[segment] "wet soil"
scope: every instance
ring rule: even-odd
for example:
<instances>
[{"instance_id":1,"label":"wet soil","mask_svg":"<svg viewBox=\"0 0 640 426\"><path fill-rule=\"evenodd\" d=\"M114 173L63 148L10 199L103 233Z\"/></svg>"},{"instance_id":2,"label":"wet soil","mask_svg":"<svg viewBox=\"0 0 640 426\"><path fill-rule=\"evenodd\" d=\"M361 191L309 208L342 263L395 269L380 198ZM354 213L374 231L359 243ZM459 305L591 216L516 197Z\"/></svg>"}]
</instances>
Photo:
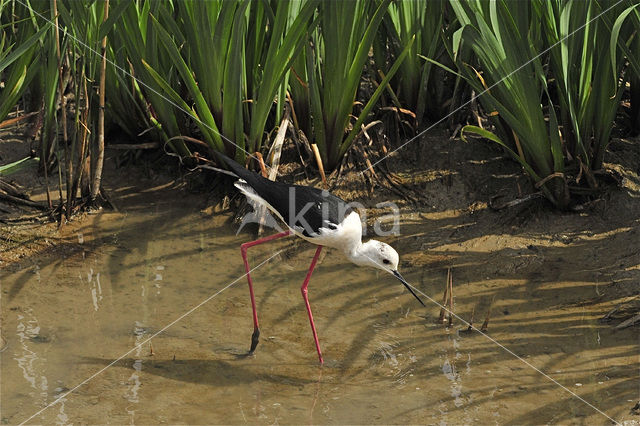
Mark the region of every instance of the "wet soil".
<instances>
[{"instance_id":1,"label":"wet soil","mask_svg":"<svg viewBox=\"0 0 640 426\"><path fill-rule=\"evenodd\" d=\"M254 248L249 255L254 274L262 334L256 354L246 357L252 332L251 311L238 245L252 237L244 231L237 236L232 209L222 209L216 197L189 192L194 179L157 167L116 167L112 155L104 185L120 211L104 210L83 215L60 228L53 224L1 225L0 267L2 336L0 401L1 423L178 423L269 423L396 424L400 423L597 424L640 421L632 409L638 400L640 373L639 326L616 330L622 318L600 321L607 312L638 297L640 285L639 141L614 141L606 161L621 185L608 188L580 212L556 212L540 199L495 212L487 204L497 194L508 200L531 191L516 165L491 146L479 143L472 150L462 142L435 135L393 155L386 166L398 178L395 192L381 187L372 192L354 170L338 182L334 192L367 207L369 229L378 220L390 226L389 207L376 204L393 200L401 209L399 234L383 238L400 252L402 274L422 292L428 307L422 308L392 277L351 265L335 250L324 254L308 288L326 364L319 367L299 288L314 249L304 242L285 240ZM448 268L452 268L455 314L451 326L437 323ZM467 331L466 320L479 326L491 309L487 335ZM44 200L40 177L26 184L34 200ZM300 179L295 170L284 179Z\"/></svg>"}]
</instances>

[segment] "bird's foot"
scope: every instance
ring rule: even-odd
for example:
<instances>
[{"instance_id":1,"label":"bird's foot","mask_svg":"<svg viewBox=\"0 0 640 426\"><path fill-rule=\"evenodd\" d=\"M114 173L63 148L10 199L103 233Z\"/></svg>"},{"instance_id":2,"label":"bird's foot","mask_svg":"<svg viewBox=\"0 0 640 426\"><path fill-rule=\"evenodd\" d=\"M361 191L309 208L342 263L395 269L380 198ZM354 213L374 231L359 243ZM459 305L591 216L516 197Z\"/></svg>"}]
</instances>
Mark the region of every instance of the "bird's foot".
<instances>
[{"instance_id":1,"label":"bird's foot","mask_svg":"<svg viewBox=\"0 0 640 426\"><path fill-rule=\"evenodd\" d=\"M255 328L253 334L252 333L251 345L250 349L249 354L252 354L255 350L259 342L259 340L260 332L258 328Z\"/></svg>"}]
</instances>

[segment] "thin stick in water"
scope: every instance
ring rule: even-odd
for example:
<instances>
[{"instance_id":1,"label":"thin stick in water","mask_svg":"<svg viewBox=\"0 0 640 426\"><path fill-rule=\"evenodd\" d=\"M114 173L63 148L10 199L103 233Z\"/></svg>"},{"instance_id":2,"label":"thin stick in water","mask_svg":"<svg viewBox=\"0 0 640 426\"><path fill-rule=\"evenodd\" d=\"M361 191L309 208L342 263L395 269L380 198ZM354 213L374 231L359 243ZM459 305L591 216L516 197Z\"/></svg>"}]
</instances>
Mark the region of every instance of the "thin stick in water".
<instances>
[{"instance_id":1,"label":"thin stick in water","mask_svg":"<svg viewBox=\"0 0 640 426\"><path fill-rule=\"evenodd\" d=\"M492 299L488 309L486 317L481 327L480 331L484 332L487 330L489 321L490 319L492 307L495 297L495 295Z\"/></svg>"},{"instance_id":2,"label":"thin stick in water","mask_svg":"<svg viewBox=\"0 0 640 426\"><path fill-rule=\"evenodd\" d=\"M475 312L475 305L472 309L471 318L470 316L469 324L467 330L467 331L471 331L473 327L474 316Z\"/></svg>"},{"instance_id":3,"label":"thin stick in water","mask_svg":"<svg viewBox=\"0 0 640 426\"><path fill-rule=\"evenodd\" d=\"M451 272L451 268L448 268L447 274L447 278L444 291L442 304L438 321L439 323L443 323L444 322L445 312L445 307L447 303L448 289L448 285Z\"/></svg>"},{"instance_id":4,"label":"thin stick in water","mask_svg":"<svg viewBox=\"0 0 640 426\"><path fill-rule=\"evenodd\" d=\"M449 276L448 286L449 288L449 303L448 322L448 326L452 326L453 312L453 284L452 271L450 271Z\"/></svg>"}]
</instances>

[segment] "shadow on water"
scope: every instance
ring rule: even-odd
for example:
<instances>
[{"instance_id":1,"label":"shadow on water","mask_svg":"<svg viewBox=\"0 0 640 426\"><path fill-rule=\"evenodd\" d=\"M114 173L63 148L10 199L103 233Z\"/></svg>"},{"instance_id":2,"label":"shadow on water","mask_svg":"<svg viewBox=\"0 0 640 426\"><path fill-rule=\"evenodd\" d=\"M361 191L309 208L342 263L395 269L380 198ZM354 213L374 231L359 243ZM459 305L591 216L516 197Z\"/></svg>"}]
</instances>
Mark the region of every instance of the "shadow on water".
<instances>
[{"instance_id":1,"label":"shadow on water","mask_svg":"<svg viewBox=\"0 0 640 426\"><path fill-rule=\"evenodd\" d=\"M503 417L514 423L526 423L533 419L546 422L569 420L576 416L592 416L594 411L480 335L459 336L455 327L465 328L457 320L452 330L433 324L438 312L437 306L429 305L426 316L392 277L358 270L343 261L337 252L331 251L318 269L310 286L310 295L326 354L339 359L337 370L325 383L341 386L347 381L363 387L369 386L371 376L389 378L393 384L399 375L435 380L434 374L449 364L451 381L465 383L466 389L439 398L437 403L446 405L448 416L472 407L533 399L540 393L555 394L548 402L536 402L534 408L522 403L523 413L511 412ZM628 237L629 230L589 242L572 243L570 247L539 247L533 256L528 248L492 250L484 252L443 250L454 270L456 313L467 320L479 298L496 299L489 334L519 356L536 360L531 362L598 407L606 407L606 412L624 412L639 377L628 378L633 366L623 364L622 359L637 356L637 346L629 343L630 330L614 335L609 325L599 324L592 310L582 315L579 309L606 302L608 281L621 265L607 265L596 262L566 272L567 263L577 266L594 251L615 243L615 239ZM119 227L118 235L147 234L146 226L155 229L152 238L107 242L112 236L104 237L99 245L111 246L105 267L109 272L114 294L130 285L130 274L143 268L145 279L153 265L188 261L204 252L216 251L216 246L169 249L176 237L199 241L202 230L166 230L154 225L172 218L168 215L157 215L146 225L137 223ZM264 335L278 328L282 338L300 346L293 357L314 361L312 340L298 288L304 276L305 263L311 251L303 247L294 257L295 270L285 270L277 262L255 278ZM281 374L262 363L247 367L228 360L188 359L144 361L144 374L168 380L218 387L231 387L265 382L274 385L302 387L315 383L297 372L291 375ZM405 273L423 292L439 301L446 272L438 262L433 266L409 267ZM234 334L243 334L240 347L248 345L251 329L246 288L243 281L230 297L245 306L244 313L233 322ZM491 377L466 384L457 368L461 354L472 357L474 369L492 368ZM38 264L43 283L69 266L68 260L55 259L48 264ZM9 289L11 304L33 276L33 271L21 271ZM407 420L423 418L426 408L420 403L397 411L394 415ZM225 238L234 241L232 251L237 264L228 276L242 274L236 247L243 238L234 236L223 224ZM80 363L106 366L113 360L108 358L82 357ZM599 389L586 392L575 390L574 383L593 384L599 381L604 383ZM264 339L257 351L264 352L280 348L281 342L270 343ZM125 358L119 368L131 369L137 358ZM166 251L149 245L150 240L168 244ZM580 355L597 351L600 344L607 348L602 355ZM265 251L255 250L251 257L264 257ZM295 325L297 336L282 329ZM472 236L449 244L463 243L477 237ZM412 353L399 361L398 353ZM486 384L494 378L500 385ZM593 365L607 366L597 371ZM266 374L259 366L271 369ZM437 254L437 246L428 252ZM224 248L226 258L230 249Z\"/></svg>"},{"instance_id":2,"label":"shadow on water","mask_svg":"<svg viewBox=\"0 0 640 426\"><path fill-rule=\"evenodd\" d=\"M250 384L261 381L296 386L316 383L312 380L276 373L266 373L255 366L242 366L230 361L207 359L156 360L146 358L144 365L144 373L153 375L176 381L196 383L214 387L235 386L245 384ZM80 362L97 365L102 367L112 364L114 360L110 359L90 358L82 358ZM134 364L140 360L128 357L118 361L114 367L119 368L132 369Z\"/></svg>"},{"instance_id":3,"label":"shadow on water","mask_svg":"<svg viewBox=\"0 0 640 426\"><path fill-rule=\"evenodd\" d=\"M578 421L603 423L606 418L479 333L462 333L466 326L456 318L451 327L435 323L440 308L429 301L425 311L392 276L352 266L335 249L325 254L309 285L309 294L327 366L318 368L311 332L299 288L313 253L312 246L289 239L251 249L251 265L256 265L283 248L284 252L254 273L262 339L254 357L236 356L248 350L252 328L249 296L244 279L145 344L148 338L244 273L238 247L250 237L236 234L227 216L202 213L192 197L180 195L168 185L151 198L156 203L149 209L133 187L117 193L121 213L98 213L76 227L62 247L3 270L3 334L9 344L2 356L3 422L16 423L56 399L57 389L70 389L130 350L134 351L33 421L101 423L106 411L115 423L268 423L553 423ZM638 284L638 219L629 214L607 221L588 216L559 214L536 210L495 212L454 207L402 215L402 236L386 239L402 253L401 273L425 294L441 303L447 267L453 267L455 314L480 325L493 299L488 336L617 420L634 420L629 410L638 394L638 328L617 331L598 320Z\"/></svg>"}]
</instances>

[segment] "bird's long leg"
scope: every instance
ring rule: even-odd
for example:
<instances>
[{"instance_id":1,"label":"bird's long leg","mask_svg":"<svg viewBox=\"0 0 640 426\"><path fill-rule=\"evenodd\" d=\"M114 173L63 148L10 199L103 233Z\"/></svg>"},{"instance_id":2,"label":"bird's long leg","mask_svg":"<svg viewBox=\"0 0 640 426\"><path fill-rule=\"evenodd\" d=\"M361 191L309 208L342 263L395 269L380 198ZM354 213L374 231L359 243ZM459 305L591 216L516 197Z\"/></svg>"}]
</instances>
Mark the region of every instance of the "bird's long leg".
<instances>
[{"instance_id":1,"label":"bird's long leg","mask_svg":"<svg viewBox=\"0 0 640 426\"><path fill-rule=\"evenodd\" d=\"M241 246L241 252L243 259L247 277L249 288L253 313L254 331L252 335L251 347L249 353L253 353L259 342L259 326L255 299L254 295L252 279L250 273L250 269L247 257L247 252L248 248L286 236L290 235L292 232L288 230L280 233L253 241L244 243Z\"/></svg>"},{"instance_id":2,"label":"bird's long leg","mask_svg":"<svg viewBox=\"0 0 640 426\"><path fill-rule=\"evenodd\" d=\"M323 246L318 246L316 252L312 261L306 277L301 288L301 292L304 299L309 318L318 355L320 364L323 364L323 359L319 343L315 326L311 309L308 298L308 292L307 287L316 264L322 250Z\"/></svg>"}]
</instances>

